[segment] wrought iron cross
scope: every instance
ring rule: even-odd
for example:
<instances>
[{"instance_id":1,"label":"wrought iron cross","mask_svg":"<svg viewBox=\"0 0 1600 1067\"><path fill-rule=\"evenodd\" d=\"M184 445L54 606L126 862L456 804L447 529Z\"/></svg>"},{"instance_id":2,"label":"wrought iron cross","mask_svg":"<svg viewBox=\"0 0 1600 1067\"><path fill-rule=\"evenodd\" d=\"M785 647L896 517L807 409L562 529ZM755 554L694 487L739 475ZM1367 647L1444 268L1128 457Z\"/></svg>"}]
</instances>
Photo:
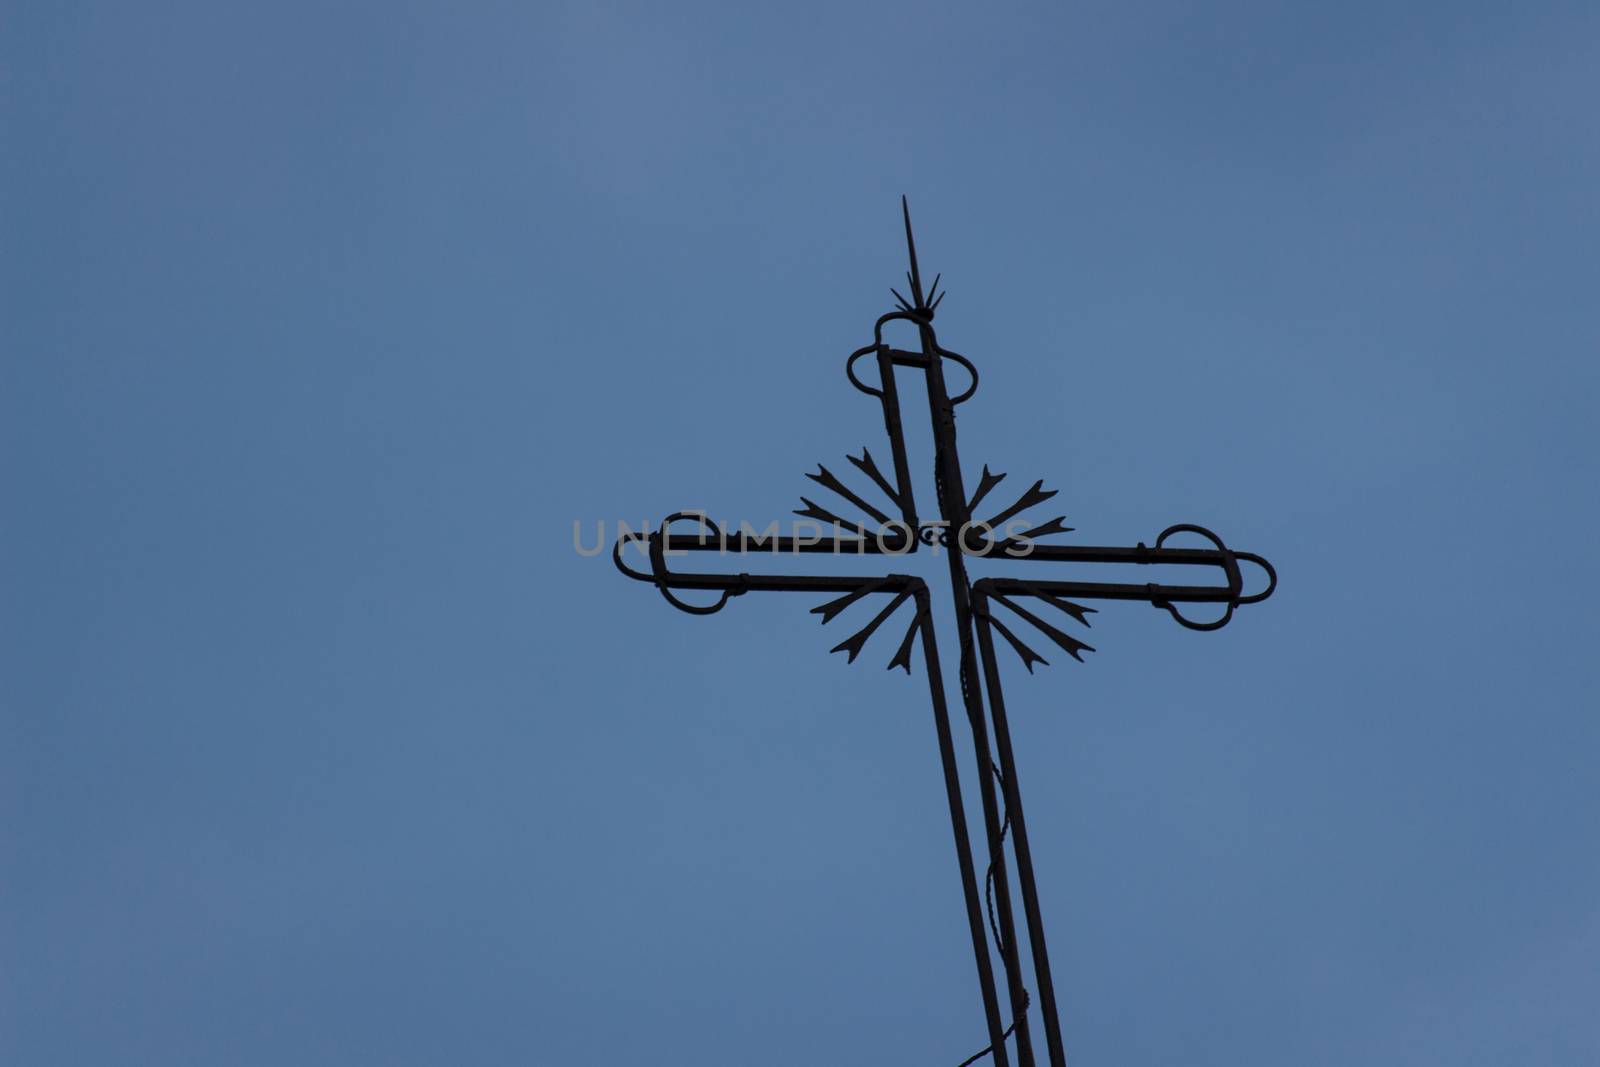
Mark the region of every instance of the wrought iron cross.
<instances>
[{"instance_id":1,"label":"wrought iron cross","mask_svg":"<svg viewBox=\"0 0 1600 1067\"><path fill-rule=\"evenodd\" d=\"M909 299L893 289L898 307L876 320L873 343L854 351L845 364L850 383L881 406L894 471L884 473L866 449L848 461L887 498L888 510L878 507L823 467L807 477L866 516L852 521L804 497L796 514L832 527L832 536L778 536L774 530L727 532L698 511L673 513L653 532L625 533L614 546L613 561L626 576L653 584L672 605L691 614L714 614L736 596L762 591L840 594L811 610L827 623L861 600L886 597L888 602L855 633L834 647L853 662L874 632L910 600L913 615L889 666L911 671L915 644L921 644L990 1046L997 1067L1010 1067L1006 1039L1014 1030L1020 1067L1033 1067L1035 1060L1005 850L1009 831L1050 1066L1065 1067L1062 1037L994 641L997 633L1029 669L1048 662L994 612L997 605L1078 660L1092 648L1027 607L1061 612L1086 627L1093 609L1079 600L1138 601L1162 608L1186 628L1214 631L1228 622L1237 606L1265 600L1277 585L1274 569L1259 555L1231 550L1212 532L1195 525L1175 525L1158 534L1152 546L1108 547L1045 543L1045 539L1070 532L1062 516L1029 526L1020 516L1056 494L1037 481L1011 504L978 523L972 517L1005 476L984 469L970 498L966 492L956 442L955 407L974 396L978 378L972 362L939 344L931 323L941 299L938 276L924 293L908 209L902 197L909 262ZM975 869L927 584L916 575L843 576L694 573L670 569L667 559L690 552L903 555L936 544L946 546L959 644L958 679L976 762L989 864L981 891ZM1217 567L1223 584L1197 586L1024 578L968 579L968 557L1017 558L1031 571L1040 564L1172 564ZM921 521L912 488L895 368L919 370L924 378L936 452L934 469L939 521ZM988 919L1004 969L1009 1012L1002 1015L985 927L986 899L995 903ZM885 326L899 321L916 329L917 351L895 348L884 340ZM1179 612L1182 604L1223 605L1221 617L1200 623ZM1245 594L1240 561L1260 567L1266 583L1258 592ZM971 380L953 397L945 383L946 362L960 366ZM695 605L674 594L685 589L715 592L716 602ZM1180 534L1198 535L1209 547L1168 547L1167 541ZM856 366L865 359L877 363L877 386L861 381ZM649 570L634 569L623 557L627 545L637 544ZM672 533L675 524L693 519L699 526L694 533Z\"/></svg>"}]
</instances>

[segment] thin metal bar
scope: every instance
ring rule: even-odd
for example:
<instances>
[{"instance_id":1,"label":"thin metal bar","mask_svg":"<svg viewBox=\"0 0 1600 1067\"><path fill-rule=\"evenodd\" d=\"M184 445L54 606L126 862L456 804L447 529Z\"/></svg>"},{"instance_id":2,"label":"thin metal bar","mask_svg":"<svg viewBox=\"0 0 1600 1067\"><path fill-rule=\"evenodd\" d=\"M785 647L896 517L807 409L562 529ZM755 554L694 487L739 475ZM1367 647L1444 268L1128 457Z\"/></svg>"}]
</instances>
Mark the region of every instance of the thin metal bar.
<instances>
[{"instance_id":1,"label":"thin metal bar","mask_svg":"<svg viewBox=\"0 0 1600 1067\"><path fill-rule=\"evenodd\" d=\"M1008 545L1021 549L1014 541L988 542L968 554L984 556L998 556L1023 562L1030 561L1120 564L1206 565L1224 567L1229 554L1243 556L1243 553L1230 553L1213 549L1191 548L1154 548L1142 546L1093 546L1034 544L1023 554L1014 554L1004 551ZM975 531L971 538L976 543Z\"/></svg>"},{"instance_id":2,"label":"thin metal bar","mask_svg":"<svg viewBox=\"0 0 1600 1067\"><path fill-rule=\"evenodd\" d=\"M893 365L886 348L880 346L878 353L880 376L881 399L886 431L889 437L903 521L914 531L919 524L917 516L899 405L898 392Z\"/></svg>"},{"instance_id":3,"label":"thin metal bar","mask_svg":"<svg viewBox=\"0 0 1600 1067\"><path fill-rule=\"evenodd\" d=\"M927 355L889 347L886 352L893 364L925 370L929 364L929 359Z\"/></svg>"},{"instance_id":4,"label":"thin metal bar","mask_svg":"<svg viewBox=\"0 0 1600 1067\"><path fill-rule=\"evenodd\" d=\"M1006 967L1007 989L1018 1042L1018 1056L1020 1067L1033 1067L1034 1060L1029 1023L1026 1012L1027 999L1023 983L1020 953L1011 903L1011 894L999 806L995 797L992 771L993 761L980 699L975 691L969 695L964 691L980 778L980 797L988 839L988 851L995 884L994 893L1001 944L996 946Z\"/></svg>"},{"instance_id":5,"label":"thin metal bar","mask_svg":"<svg viewBox=\"0 0 1600 1067\"><path fill-rule=\"evenodd\" d=\"M721 539L714 535L670 534L665 539L665 547L669 553L702 551L758 555L762 553L777 555L799 554L868 555L908 555L916 550L916 538L890 529L883 537L803 538L737 533L727 534ZM632 534L628 540L633 543L645 542L651 535Z\"/></svg>"},{"instance_id":6,"label":"thin metal bar","mask_svg":"<svg viewBox=\"0 0 1600 1067\"><path fill-rule=\"evenodd\" d=\"M988 606L983 590L975 590L977 599L977 632L1008 807L1012 822L1012 837L1040 1000L1052 1067L1065 1067L1065 1057L1047 947L1013 753L988 616Z\"/></svg>"},{"instance_id":7,"label":"thin metal bar","mask_svg":"<svg viewBox=\"0 0 1600 1067\"><path fill-rule=\"evenodd\" d=\"M1003 1025L999 1009L980 896L977 883L950 724L928 593L925 585L917 594L917 609L921 615L922 642L953 832L955 840L971 936L989 1034L996 1067L1008 1067Z\"/></svg>"},{"instance_id":8,"label":"thin metal bar","mask_svg":"<svg viewBox=\"0 0 1600 1067\"><path fill-rule=\"evenodd\" d=\"M1069 599L1091 599L1152 602L1163 601L1194 603L1229 603L1237 597L1237 591L1217 586L1173 586L1154 583L1143 584L1053 581L1029 581L995 578L986 580L997 593L1027 597L1035 591L1049 593Z\"/></svg>"},{"instance_id":9,"label":"thin metal bar","mask_svg":"<svg viewBox=\"0 0 1600 1067\"><path fill-rule=\"evenodd\" d=\"M833 576L780 576L770 575L673 573L661 583L672 589L702 590L739 592L752 591L824 593L842 593L851 592L883 580L883 576L863 577ZM891 575L887 578L898 580L896 584L886 585L883 591L890 592L907 588L905 582L919 582L915 576Z\"/></svg>"}]
</instances>

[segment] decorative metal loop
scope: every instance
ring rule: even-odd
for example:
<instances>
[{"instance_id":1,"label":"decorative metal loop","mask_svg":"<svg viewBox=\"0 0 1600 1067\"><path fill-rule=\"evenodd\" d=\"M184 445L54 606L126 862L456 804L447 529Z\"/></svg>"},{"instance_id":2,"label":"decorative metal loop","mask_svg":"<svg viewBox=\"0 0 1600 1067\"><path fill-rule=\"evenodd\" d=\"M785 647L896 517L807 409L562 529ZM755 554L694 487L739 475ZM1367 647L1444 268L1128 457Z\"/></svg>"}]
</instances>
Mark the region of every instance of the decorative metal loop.
<instances>
[{"instance_id":1,"label":"decorative metal loop","mask_svg":"<svg viewBox=\"0 0 1600 1067\"><path fill-rule=\"evenodd\" d=\"M1153 597L1151 602L1156 607L1165 609L1175 621L1186 628L1197 631L1208 632L1221 629L1231 621L1237 601L1229 601L1222 617L1210 622L1197 622L1182 615L1170 601ZM1151 585L1152 592L1157 587Z\"/></svg>"},{"instance_id":2,"label":"decorative metal loop","mask_svg":"<svg viewBox=\"0 0 1600 1067\"><path fill-rule=\"evenodd\" d=\"M725 531L706 515L696 512L676 512L664 519L658 529L652 533L631 533L618 539L613 550L613 562L617 569L630 578L654 584L665 599L675 608L694 615L709 615L721 610L731 597L741 595L746 591L742 586L745 575L728 576L734 584L729 588L721 590L721 597L716 603L708 605L694 605L677 598L671 591L672 572L667 568L665 560L665 539L672 523L686 519L698 519L704 532L708 530L720 542L725 539ZM633 569L623 561L622 551L624 544L646 542L651 566L650 574Z\"/></svg>"},{"instance_id":3,"label":"decorative metal loop","mask_svg":"<svg viewBox=\"0 0 1600 1067\"><path fill-rule=\"evenodd\" d=\"M1237 552L1236 557L1259 566L1266 574L1268 578L1268 584L1264 590L1258 593L1238 598L1236 604L1253 604L1264 600L1271 596L1277 586L1277 575L1274 567L1264 558L1253 553L1243 552Z\"/></svg>"},{"instance_id":4,"label":"decorative metal loop","mask_svg":"<svg viewBox=\"0 0 1600 1067\"><path fill-rule=\"evenodd\" d=\"M693 605L676 598L669 590L668 586L662 583L658 583L658 588L662 595L672 606L684 612L696 615L708 615L713 614L721 610L732 596L740 595L744 590L723 590L719 600L713 605Z\"/></svg>"},{"instance_id":5,"label":"decorative metal loop","mask_svg":"<svg viewBox=\"0 0 1600 1067\"><path fill-rule=\"evenodd\" d=\"M928 330L934 349L941 358L952 360L962 366L972 378L965 390L949 400L952 406L958 405L970 399L976 392L979 381L979 374L974 364L965 357L939 345L931 327L931 313L914 309L890 312L880 317L874 325L875 343L856 350L848 357L846 367L848 379L857 390L880 399L884 398L884 390L866 385L857 376L854 369L856 362L864 356L878 353L887 347L883 337L883 327L891 321L905 321Z\"/></svg>"},{"instance_id":6,"label":"decorative metal loop","mask_svg":"<svg viewBox=\"0 0 1600 1067\"><path fill-rule=\"evenodd\" d=\"M1161 532L1156 539L1155 544L1156 548L1164 547L1165 540L1172 535L1185 532L1194 533L1210 541L1217 550L1228 555L1232 555L1218 535L1206 528L1195 524L1174 524Z\"/></svg>"},{"instance_id":7,"label":"decorative metal loop","mask_svg":"<svg viewBox=\"0 0 1600 1067\"><path fill-rule=\"evenodd\" d=\"M740 595L746 590L737 587L722 590L720 599L713 605L693 605L679 599L671 593L668 579L672 576L665 563L665 541L671 525L676 521L692 518L698 520L703 533L708 527L713 532L720 543L725 539L725 533L718 524L703 513L695 512L675 512L664 519L656 532L650 535L650 556L654 581L659 591L668 602L678 609L694 615L709 615L720 611L732 596Z\"/></svg>"},{"instance_id":8,"label":"decorative metal loop","mask_svg":"<svg viewBox=\"0 0 1600 1067\"><path fill-rule=\"evenodd\" d=\"M875 324L875 337L879 344L883 343L882 336L882 327L890 321L905 321L913 323L919 327L927 325L930 320L908 311L893 311L879 317Z\"/></svg>"},{"instance_id":9,"label":"decorative metal loop","mask_svg":"<svg viewBox=\"0 0 1600 1067\"><path fill-rule=\"evenodd\" d=\"M869 387L860 381L856 376L854 370L854 364L861 357L870 353L876 354L881 345L875 343L857 350L847 359L847 376L853 386L861 392L883 399L884 395L882 390Z\"/></svg>"},{"instance_id":10,"label":"decorative metal loop","mask_svg":"<svg viewBox=\"0 0 1600 1067\"><path fill-rule=\"evenodd\" d=\"M1242 583L1235 555L1222 541L1218 535L1206 528L1193 524L1176 524L1162 531L1155 541L1156 549L1162 548L1167 538L1176 533L1194 533L1210 541L1224 559L1222 564L1229 581L1230 598L1224 613L1219 619L1208 622L1197 622L1183 616L1171 602L1153 594L1151 602L1154 606L1165 609L1178 623L1188 629L1205 632L1219 630L1230 622L1237 604L1244 602L1238 597L1242 587ZM1152 593L1158 587L1152 584Z\"/></svg>"},{"instance_id":11,"label":"decorative metal loop","mask_svg":"<svg viewBox=\"0 0 1600 1067\"><path fill-rule=\"evenodd\" d=\"M615 567L626 576L638 581L655 582L651 574L632 569L623 561L622 550L625 544L644 542L648 541L648 534L634 533L630 533L618 539L614 546L612 558Z\"/></svg>"},{"instance_id":12,"label":"decorative metal loop","mask_svg":"<svg viewBox=\"0 0 1600 1067\"><path fill-rule=\"evenodd\" d=\"M954 360L965 368L971 376L971 382L966 390L950 400L952 406L963 403L974 395L978 387L979 377L977 369L971 361L955 352L935 346L941 357Z\"/></svg>"}]
</instances>

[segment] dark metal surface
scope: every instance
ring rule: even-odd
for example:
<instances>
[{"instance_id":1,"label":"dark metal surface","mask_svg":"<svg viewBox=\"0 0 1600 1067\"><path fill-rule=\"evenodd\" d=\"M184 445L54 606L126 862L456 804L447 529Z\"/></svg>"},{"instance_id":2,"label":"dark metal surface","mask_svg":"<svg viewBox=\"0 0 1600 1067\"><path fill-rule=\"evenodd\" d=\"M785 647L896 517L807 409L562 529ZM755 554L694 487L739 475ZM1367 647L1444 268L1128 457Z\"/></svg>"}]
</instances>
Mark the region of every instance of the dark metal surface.
<instances>
[{"instance_id":1,"label":"dark metal surface","mask_svg":"<svg viewBox=\"0 0 1600 1067\"><path fill-rule=\"evenodd\" d=\"M1077 661L1094 649L1044 616L1090 625L1084 600L1138 601L1164 610L1186 628L1208 631L1227 625L1237 607L1265 600L1276 589L1276 573L1264 557L1228 548L1217 535L1199 525L1179 524L1162 531L1151 546L1112 547L1045 544L1043 539L1071 532L1062 515L1031 523L1020 517L1057 494L1038 481L980 523L972 518L1005 477L984 467L971 497L964 490L953 409L976 394L979 374L970 360L940 346L932 326L939 279L924 294L907 205L903 198L910 298L894 291L898 308L877 319L873 343L853 352L845 363L853 387L879 400L892 461L892 480L866 451L847 459L885 499L881 506L821 465L808 478L865 518L856 519L803 496L795 514L833 528L833 535L810 538L727 532L700 513L670 514L655 531L624 534L613 548L613 562L628 577L653 584L672 606L693 614L713 614L748 591L839 594L810 610L825 624L868 601L877 611L833 649L853 663L876 632L910 604L909 621L887 667L910 671L914 646L920 636L990 1048L998 1067L1010 1064L1006 1036L1014 1032L1017 1062L1025 1067L1035 1064L1029 1005L1037 1006L1050 1067L1065 1067L1064 1047L994 641L997 633L1028 668L1049 662L1011 628L1023 624ZM697 552L904 556L934 544L945 545L958 637L958 681L971 734L993 894L992 937L1001 960L1009 1010L1002 1014L961 787L927 583L913 574L889 573L876 576L770 575L674 570L667 560ZM918 520L895 375L897 366L923 372L934 442L938 521ZM1205 585L1070 580L1048 577L1056 569L1039 564L1164 565L1216 568L1221 581ZM1032 999L1025 985L1005 848L1009 835L1037 991ZM1043 571L1040 576L969 579L967 557L1013 560L1025 572ZM894 348L884 341L884 326L904 321L918 331L919 352ZM1221 615L1204 621L1180 611L1179 605L1219 605ZM860 380L856 364L870 355L879 367L876 387ZM945 382L946 361L961 368L962 391L951 397ZM1246 594L1241 561L1261 571L1263 585ZM713 592L717 599L697 604L675 595L679 591ZM1204 540L1210 547L1167 546L1180 534ZM631 544L648 569L632 567L624 557ZM685 521L698 524L692 533L675 531Z\"/></svg>"}]
</instances>

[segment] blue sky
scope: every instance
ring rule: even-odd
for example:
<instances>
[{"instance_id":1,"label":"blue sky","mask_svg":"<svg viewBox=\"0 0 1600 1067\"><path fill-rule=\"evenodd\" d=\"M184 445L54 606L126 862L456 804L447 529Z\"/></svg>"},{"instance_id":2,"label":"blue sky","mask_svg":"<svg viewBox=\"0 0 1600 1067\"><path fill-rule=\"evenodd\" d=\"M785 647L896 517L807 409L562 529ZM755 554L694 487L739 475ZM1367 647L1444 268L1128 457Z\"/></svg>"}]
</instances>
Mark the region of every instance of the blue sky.
<instances>
[{"instance_id":1,"label":"blue sky","mask_svg":"<svg viewBox=\"0 0 1600 1067\"><path fill-rule=\"evenodd\" d=\"M954 1064L985 1043L924 686L881 669L893 646L883 635L848 669L802 598L746 596L712 619L691 619L572 547L572 523L654 520L685 505L760 524L797 506L807 470L883 440L878 412L842 376L904 270L897 197L911 195L925 270L945 273L940 340L978 363L984 383L960 416L964 463L1047 480L1083 543L1148 541L1170 522L1200 522L1278 564L1281 590L1218 634L1190 634L1149 608L1109 606L1096 617L1087 664L1004 670L1070 1055L1077 1064L1557 1064L1600 1061L1600 862L1594 527L1596 523L1599 14L1583 4L1110 5L13 5L0 16L7 151L0 165L0 485L0 783L0 1058L16 1064Z\"/></svg>"}]
</instances>

